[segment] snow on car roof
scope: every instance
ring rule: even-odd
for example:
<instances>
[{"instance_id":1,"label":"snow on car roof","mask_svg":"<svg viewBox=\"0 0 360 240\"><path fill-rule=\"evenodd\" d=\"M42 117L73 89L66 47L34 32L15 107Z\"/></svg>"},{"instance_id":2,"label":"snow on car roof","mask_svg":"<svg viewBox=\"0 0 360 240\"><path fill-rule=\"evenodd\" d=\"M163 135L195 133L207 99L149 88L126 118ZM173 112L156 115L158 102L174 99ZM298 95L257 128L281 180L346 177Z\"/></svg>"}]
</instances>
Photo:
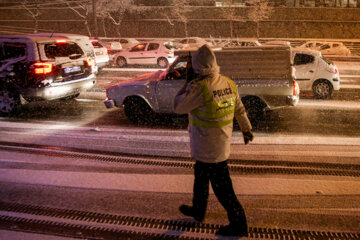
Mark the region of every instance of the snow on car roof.
<instances>
[{"instance_id":1,"label":"snow on car roof","mask_svg":"<svg viewBox=\"0 0 360 240\"><path fill-rule=\"evenodd\" d=\"M46 36L42 36L24 35L2 35L4 36L0 36L0 39L8 39L17 40L24 39L32 41L40 42L51 41L63 39L65 38L56 37L55 39L54 37L52 38Z\"/></svg>"},{"instance_id":2,"label":"snow on car roof","mask_svg":"<svg viewBox=\"0 0 360 240\"><path fill-rule=\"evenodd\" d=\"M307 48L299 47L297 48L292 48L292 52L297 53L310 53L314 55L322 55L322 53L320 51Z\"/></svg>"}]
</instances>

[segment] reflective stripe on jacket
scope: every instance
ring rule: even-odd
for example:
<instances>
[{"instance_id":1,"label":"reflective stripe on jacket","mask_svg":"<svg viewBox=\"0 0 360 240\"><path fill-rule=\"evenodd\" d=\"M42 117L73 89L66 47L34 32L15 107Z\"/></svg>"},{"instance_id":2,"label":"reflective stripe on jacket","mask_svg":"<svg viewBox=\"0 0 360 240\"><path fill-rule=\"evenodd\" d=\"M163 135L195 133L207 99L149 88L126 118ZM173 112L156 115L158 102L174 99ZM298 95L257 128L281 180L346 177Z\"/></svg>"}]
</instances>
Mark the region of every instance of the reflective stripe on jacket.
<instances>
[{"instance_id":1,"label":"reflective stripe on jacket","mask_svg":"<svg viewBox=\"0 0 360 240\"><path fill-rule=\"evenodd\" d=\"M211 94L209 88L204 80L198 82L202 89L203 95L205 99L205 104L203 107L192 110L189 119L189 123L195 126L214 128L218 127L222 127L233 123L236 100L237 89L235 83L226 77L226 79L230 87L219 90L215 90ZM214 99L217 94L218 99Z\"/></svg>"},{"instance_id":2,"label":"reflective stripe on jacket","mask_svg":"<svg viewBox=\"0 0 360 240\"><path fill-rule=\"evenodd\" d=\"M227 77L218 73L220 69L216 62L215 56L211 49L205 44L192 56L192 65L198 77L183 86L175 97L173 107L175 113L180 114L189 113L189 128L191 156L198 161L209 163L217 163L226 160L230 154L230 148L233 129L233 122L234 114L242 131L251 131L251 125L247 117L245 109L242 103L234 82Z\"/></svg>"}]
</instances>

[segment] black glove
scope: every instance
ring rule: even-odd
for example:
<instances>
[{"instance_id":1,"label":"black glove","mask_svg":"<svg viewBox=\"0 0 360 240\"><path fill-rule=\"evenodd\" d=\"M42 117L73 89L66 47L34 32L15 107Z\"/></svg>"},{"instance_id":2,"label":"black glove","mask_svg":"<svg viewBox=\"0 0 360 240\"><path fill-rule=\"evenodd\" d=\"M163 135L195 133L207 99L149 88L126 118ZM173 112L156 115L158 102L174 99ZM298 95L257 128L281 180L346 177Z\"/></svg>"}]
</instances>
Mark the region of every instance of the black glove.
<instances>
[{"instance_id":1,"label":"black glove","mask_svg":"<svg viewBox=\"0 0 360 240\"><path fill-rule=\"evenodd\" d=\"M254 136L251 130L250 131L244 132L243 133L244 143L247 144L254 139Z\"/></svg>"}]
</instances>

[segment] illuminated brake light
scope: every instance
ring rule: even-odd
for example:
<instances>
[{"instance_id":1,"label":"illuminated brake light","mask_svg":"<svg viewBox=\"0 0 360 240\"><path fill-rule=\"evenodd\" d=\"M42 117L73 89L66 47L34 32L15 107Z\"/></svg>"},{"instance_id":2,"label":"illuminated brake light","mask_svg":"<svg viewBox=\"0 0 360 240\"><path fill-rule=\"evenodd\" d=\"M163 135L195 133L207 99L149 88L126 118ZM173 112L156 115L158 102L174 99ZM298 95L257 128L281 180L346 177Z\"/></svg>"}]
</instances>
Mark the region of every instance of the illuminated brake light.
<instances>
[{"instance_id":1,"label":"illuminated brake light","mask_svg":"<svg viewBox=\"0 0 360 240\"><path fill-rule=\"evenodd\" d=\"M338 73L338 69L336 68L334 68L334 74L337 74Z\"/></svg>"},{"instance_id":2,"label":"illuminated brake light","mask_svg":"<svg viewBox=\"0 0 360 240\"><path fill-rule=\"evenodd\" d=\"M40 62L36 63L33 64L34 69L34 73L37 74L47 74L52 72L52 67L54 66L50 63Z\"/></svg>"},{"instance_id":3,"label":"illuminated brake light","mask_svg":"<svg viewBox=\"0 0 360 240\"><path fill-rule=\"evenodd\" d=\"M299 86L297 82L295 81L293 81L293 96L297 96L299 93Z\"/></svg>"},{"instance_id":4,"label":"illuminated brake light","mask_svg":"<svg viewBox=\"0 0 360 240\"><path fill-rule=\"evenodd\" d=\"M94 63L90 57L87 57L86 61L86 65L89 67L93 66L94 64Z\"/></svg>"},{"instance_id":5,"label":"illuminated brake light","mask_svg":"<svg viewBox=\"0 0 360 240\"><path fill-rule=\"evenodd\" d=\"M67 40L65 39L59 39L61 40L56 40L56 43L60 44L63 43L67 43Z\"/></svg>"}]
</instances>

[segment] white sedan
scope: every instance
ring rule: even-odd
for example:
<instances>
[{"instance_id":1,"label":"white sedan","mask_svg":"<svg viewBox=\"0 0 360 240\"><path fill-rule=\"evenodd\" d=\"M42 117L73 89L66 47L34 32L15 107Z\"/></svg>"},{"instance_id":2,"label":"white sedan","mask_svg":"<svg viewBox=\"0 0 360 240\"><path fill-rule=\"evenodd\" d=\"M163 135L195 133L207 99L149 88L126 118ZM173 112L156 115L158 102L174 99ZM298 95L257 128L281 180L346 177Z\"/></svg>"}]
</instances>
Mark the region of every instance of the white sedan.
<instances>
[{"instance_id":1,"label":"white sedan","mask_svg":"<svg viewBox=\"0 0 360 240\"><path fill-rule=\"evenodd\" d=\"M166 68L169 64L173 63L176 58L174 55L174 51L176 47L172 42L158 41L150 41L146 42L143 42L136 45L129 49L123 50L114 55L113 62L119 67L124 67L128 65L134 64L143 65L153 65L157 64L161 68Z\"/></svg>"}]
</instances>

